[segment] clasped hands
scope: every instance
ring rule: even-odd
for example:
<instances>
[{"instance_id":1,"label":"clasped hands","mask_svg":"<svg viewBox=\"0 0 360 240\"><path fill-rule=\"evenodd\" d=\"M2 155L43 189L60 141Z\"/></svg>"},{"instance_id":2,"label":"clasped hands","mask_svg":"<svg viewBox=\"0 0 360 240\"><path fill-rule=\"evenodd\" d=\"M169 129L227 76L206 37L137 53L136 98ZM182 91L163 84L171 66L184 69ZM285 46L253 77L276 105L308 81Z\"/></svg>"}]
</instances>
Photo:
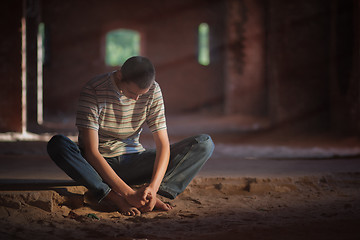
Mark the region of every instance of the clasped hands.
<instances>
[{"instance_id":1,"label":"clasped hands","mask_svg":"<svg viewBox=\"0 0 360 240\"><path fill-rule=\"evenodd\" d=\"M127 202L131 205L135 207L142 212L148 212L153 210L155 206L156 202L156 191L149 185L147 184L127 195L126 198Z\"/></svg>"}]
</instances>

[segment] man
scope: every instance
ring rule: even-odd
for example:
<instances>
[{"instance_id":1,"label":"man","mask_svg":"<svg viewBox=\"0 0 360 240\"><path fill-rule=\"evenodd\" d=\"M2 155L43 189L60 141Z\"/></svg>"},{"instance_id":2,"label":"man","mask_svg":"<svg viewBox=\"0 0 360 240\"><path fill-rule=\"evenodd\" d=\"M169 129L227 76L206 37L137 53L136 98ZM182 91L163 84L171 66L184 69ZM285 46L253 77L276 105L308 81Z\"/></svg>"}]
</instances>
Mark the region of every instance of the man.
<instances>
[{"instance_id":1,"label":"man","mask_svg":"<svg viewBox=\"0 0 360 240\"><path fill-rule=\"evenodd\" d=\"M55 163L73 179L86 187L93 192L99 202L104 199L108 199L117 206L120 212L126 215L135 215L155 209L167 211L173 207L164 203L156 197L156 194L172 199L182 192L212 154L214 145L210 137L204 134L188 138L170 146L167 132L162 94L159 86L155 79L155 70L149 59L139 56L128 59L119 70L96 77L85 85L80 95L76 120L76 125L79 131L79 146L63 135L56 135L49 142L47 148L49 154ZM144 123L146 123L151 131L156 145L156 149L145 150L138 140ZM135 190L129 185L145 183L140 189Z\"/></svg>"}]
</instances>

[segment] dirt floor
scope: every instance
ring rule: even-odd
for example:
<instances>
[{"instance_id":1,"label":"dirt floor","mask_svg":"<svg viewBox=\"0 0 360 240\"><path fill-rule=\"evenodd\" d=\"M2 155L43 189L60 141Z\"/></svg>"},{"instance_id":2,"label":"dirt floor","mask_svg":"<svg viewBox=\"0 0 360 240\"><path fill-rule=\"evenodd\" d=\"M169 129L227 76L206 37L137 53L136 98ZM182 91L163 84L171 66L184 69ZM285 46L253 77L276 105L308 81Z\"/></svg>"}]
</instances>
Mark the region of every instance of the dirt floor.
<instances>
[{"instance_id":1,"label":"dirt floor","mask_svg":"<svg viewBox=\"0 0 360 240\"><path fill-rule=\"evenodd\" d=\"M260 128L249 120L249 134L246 129L239 132L234 131L239 126L221 122L221 132L215 126L218 120L208 123L213 129L206 125L201 117L198 121L191 120L191 125L198 124L196 129L175 128L190 120L176 118L181 124L174 124L169 126L170 140L174 142L186 136L202 132L210 133L216 145L214 154L188 188L175 200L162 199L172 205L174 209L168 212L153 212L134 217L122 216L116 209L105 203L98 205L88 199L85 188L80 186L65 186L69 178L57 168L46 154L46 142L51 135L27 135L18 137L11 134L0 136L0 240L17 239L82 239L128 240L133 239L186 239L190 240L205 239L227 239L326 240L360 240L360 139L356 137L341 137L331 134L315 132L305 132L298 128L287 128L259 131L250 130ZM145 147L154 147L150 135L144 135L143 141Z\"/></svg>"},{"instance_id":2,"label":"dirt floor","mask_svg":"<svg viewBox=\"0 0 360 240\"><path fill-rule=\"evenodd\" d=\"M111 240L134 239L276 239L360 239L360 174L350 173L321 176L290 178L196 178L185 192L175 200L167 201L175 208L168 212L153 212L134 217L123 216L106 203L99 205L88 200L85 188L80 186L50 188L40 191L0 191L0 239L107 239Z\"/></svg>"}]
</instances>

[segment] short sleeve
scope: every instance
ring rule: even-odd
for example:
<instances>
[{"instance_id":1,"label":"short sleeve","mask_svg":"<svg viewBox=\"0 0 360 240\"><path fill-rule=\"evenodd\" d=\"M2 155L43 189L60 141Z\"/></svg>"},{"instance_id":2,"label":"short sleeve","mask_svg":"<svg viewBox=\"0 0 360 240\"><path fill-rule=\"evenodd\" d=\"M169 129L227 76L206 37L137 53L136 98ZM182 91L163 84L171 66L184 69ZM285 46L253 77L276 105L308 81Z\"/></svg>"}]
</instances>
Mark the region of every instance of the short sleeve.
<instances>
[{"instance_id":1,"label":"short sleeve","mask_svg":"<svg viewBox=\"0 0 360 240\"><path fill-rule=\"evenodd\" d=\"M82 89L80 95L77 109L76 118L76 125L79 129L79 127L90 128L96 130L100 129L99 128L99 111L97 99L95 91L91 86L87 85Z\"/></svg>"},{"instance_id":2,"label":"short sleeve","mask_svg":"<svg viewBox=\"0 0 360 240\"><path fill-rule=\"evenodd\" d=\"M163 129L167 129L166 125L165 110L163 98L161 90L159 85L155 82L156 85L154 91L153 100L149 108L147 115L146 122L149 128L153 133Z\"/></svg>"}]
</instances>

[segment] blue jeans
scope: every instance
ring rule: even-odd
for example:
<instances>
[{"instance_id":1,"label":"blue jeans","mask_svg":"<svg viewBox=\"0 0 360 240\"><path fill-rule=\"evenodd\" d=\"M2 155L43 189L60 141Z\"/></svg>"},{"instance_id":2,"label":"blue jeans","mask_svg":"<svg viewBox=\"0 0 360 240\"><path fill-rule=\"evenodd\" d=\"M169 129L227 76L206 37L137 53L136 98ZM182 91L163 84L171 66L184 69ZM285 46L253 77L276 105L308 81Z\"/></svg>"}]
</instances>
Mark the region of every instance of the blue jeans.
<instances>
[{"instance_id":1,"label":"blue jeans","mask_svg":"<svg viewBox=\"0 0 360 240\"><path fill-rule=\"evenodd\" d=\"M159 189L158 194L168 198L173 199L184 190L191 181L210 157L214 149L214 144L210 136L203 134L185 139L170 146L170 158L168 167ZM70 177L77 182L92 191L99 202L112 190L103 180L93 167L87 162L78 146L68 138L62 135L56 135L48 142L47 149L48 153L53 161ZM105 158L108 163L122 180L131 185L146 183L151 180L156 154L156 150L152 149L138 153L121 155L116 157Z\"/></svg>"}]
</instances>

